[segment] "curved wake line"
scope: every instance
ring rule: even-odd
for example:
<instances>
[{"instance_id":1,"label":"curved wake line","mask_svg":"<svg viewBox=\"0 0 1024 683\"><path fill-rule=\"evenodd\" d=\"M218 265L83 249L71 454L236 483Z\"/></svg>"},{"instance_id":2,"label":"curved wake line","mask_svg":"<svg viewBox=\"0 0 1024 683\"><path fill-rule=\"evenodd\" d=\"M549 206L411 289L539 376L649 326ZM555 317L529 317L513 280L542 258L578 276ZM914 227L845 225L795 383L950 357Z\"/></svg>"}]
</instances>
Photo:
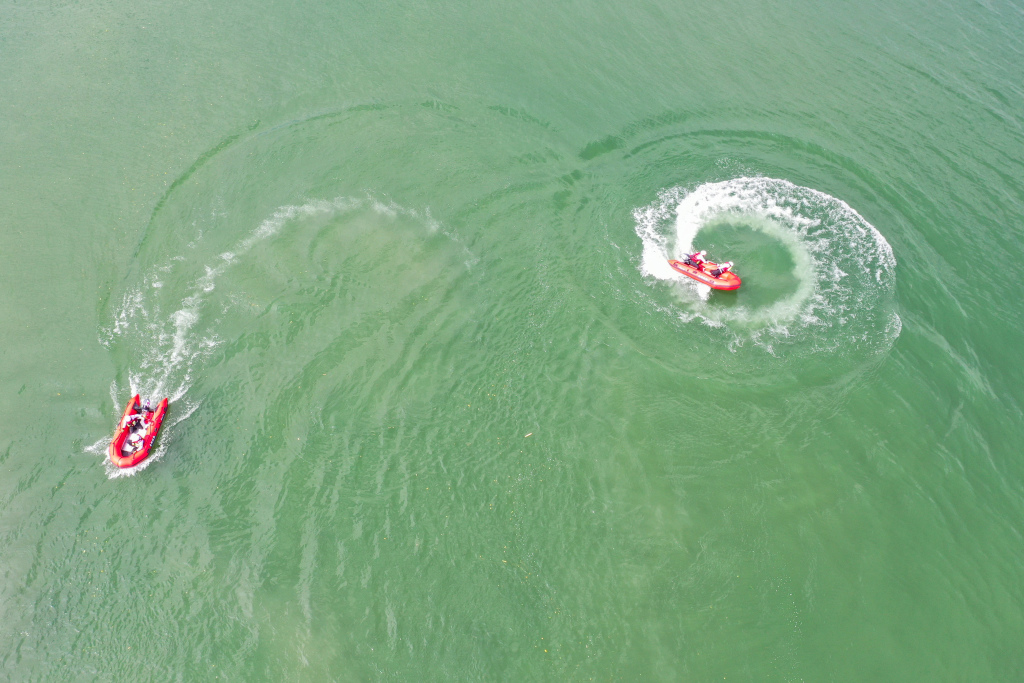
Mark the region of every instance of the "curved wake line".
<instances>
[{"instance_id":1,"label":"curved wake line","mask_svg":"<svg viewBox=\"0 0 1024 683\"><path fill-rule=\"evenodd\" d=\"M890 245L878 231L845 202L817 190L797 186L785 180L757 177L743 177L720 182L703 184L691 190L677 186L660 192L656 203L634 210L637 236L642 240L641 273L659 280L679 283L683 309L679 314L685 320L697 319L712 327L725 327L742 336L774 353L778 346L807 343L816 351L836 350L848 345L890 348L902 326L893 308L895 259ZM765 234L782 245L793 259L796 290L778 301L756 308L739 305L727 307L709 304L709 288L680 275L668 265L668 260L692 252L695 238L702 229L735 223Z\"/></svg>"},{"instance_id":2,"label":"curved wake line","mask_svg":"<svg viewBox=\"0 0 1024 683\"><path fill-rule=\"evenodd\" d=\"M175 410L193 384L196 371L222 341L215 330L197 333L209 295L216 289L218 279L257 245L274 237L291 222L367 209L389 218L410 217L422 222L431 234L441 228L427 210L422 213L368 196L364 198L341 197L331 200L313 200L304 204L282 206L231 248L215 257L213 262L203 266L203 274L193 279L185 297L174 306L171 313L164 314L159 299L166 278L188 261L183 255L176 255L144 277L142 285L125 293L110 326L100 330L100 343L109 348L121 340L129 341L133 351L142 350L137 368L128 371L129 396L136 393L149 397L169 397L171 406L167 415L174 420L161 426L160 446L148 458L134 468L119 469L107 460L109 477L131 476L162 457L167 448L168 431L195 411L200 403L184 401L184 411ZM111 396L118 418L127 397L120 397L116 381L111 386ZM106 437L84 450L105 453L112 437ZM194 249L203 236L201 232L189 246Z\"/></svg>"}]
</instances>

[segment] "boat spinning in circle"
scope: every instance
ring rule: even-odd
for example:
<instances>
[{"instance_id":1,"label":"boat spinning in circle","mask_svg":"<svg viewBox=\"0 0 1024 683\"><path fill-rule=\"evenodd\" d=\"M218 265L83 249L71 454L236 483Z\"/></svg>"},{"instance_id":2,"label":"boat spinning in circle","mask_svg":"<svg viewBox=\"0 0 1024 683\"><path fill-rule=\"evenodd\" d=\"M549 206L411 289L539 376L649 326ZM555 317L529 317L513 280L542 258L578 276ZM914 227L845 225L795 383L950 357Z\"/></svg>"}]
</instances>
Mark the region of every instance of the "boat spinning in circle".
<instances>
[{"instance_id":1,"label":"boat spinning in circle","mask_svg":"<svg viewBox=\"0 0 1024 683\"><path fill-rule=\"evenodd\" d=\"M153 411L149 406L149 402L141 403L138 393L130 399L116 428L108 453L113 464L120 468L134 467L148 457L154 440L159 430L168 405L168 398L164 398Z\"/></svg>"},{"instance_id":2,"label":"boat spinning in circle","mask_svg":"<svg viewBox=\"0 0 1024 683\"><path fill-rule=\"evenodd\" d=\"M730 291L738 289L741 285L741 279L729 269L716 275L711 274L721 269L719 264L705 261L699 262L699 267L685 261L677 260L668 260L669 265L675 270L699 282L717 290Z\"/></svg>"}]
</instances>

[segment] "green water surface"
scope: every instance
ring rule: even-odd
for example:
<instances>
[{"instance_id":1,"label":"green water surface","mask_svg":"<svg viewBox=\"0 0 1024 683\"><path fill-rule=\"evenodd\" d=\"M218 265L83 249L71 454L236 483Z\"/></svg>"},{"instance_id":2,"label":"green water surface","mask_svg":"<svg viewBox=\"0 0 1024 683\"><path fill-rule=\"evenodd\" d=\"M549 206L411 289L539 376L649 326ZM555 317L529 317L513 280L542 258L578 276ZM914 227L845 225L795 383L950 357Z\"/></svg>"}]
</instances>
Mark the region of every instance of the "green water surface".
<instances>
[{"instance_id":1,"label":"green water surface","mask_svg":"<svg viewBox=\"0 0 1024 683\"><path fill-rule=\"evenodd\" d=\"M1024 373L1021 369L1024 187L1024 11L1018 3L610 2L524 3L103 2L0 3L0 679L15 681L1015 681L1024 679ZM117 472L104 453L123 405L135 391L172 400L154 456L135 471ZM710 294L658 267L690 246L736 262L741 291Z\"/></svg>"}]
</instances>

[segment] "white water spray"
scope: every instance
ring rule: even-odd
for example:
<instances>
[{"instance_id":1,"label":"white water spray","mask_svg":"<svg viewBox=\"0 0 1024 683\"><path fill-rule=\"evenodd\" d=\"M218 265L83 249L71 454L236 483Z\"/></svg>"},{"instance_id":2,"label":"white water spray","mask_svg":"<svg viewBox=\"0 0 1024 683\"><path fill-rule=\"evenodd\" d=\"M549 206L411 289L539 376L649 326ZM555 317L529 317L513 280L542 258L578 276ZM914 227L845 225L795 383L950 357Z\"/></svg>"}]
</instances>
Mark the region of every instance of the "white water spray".
<instances>
[{"instance_id":1,"label":"white water spray","mask_svg":"<svg viewBox=\"0 0 1024 683\"><path fill-rule=\"evenodd\" d=\"M371 197L343 198L331 200L314 200L301 205L282 206L230 249L221 253L210 263L200 266L202 274L192 280L183 298L166 313L160 297L167 298L165 283L176 280L189 282L187 275L174 276L176 272L191 267L192 261L184 255L176 255L147 275L141 284L125 294L110 326L101 331L100 342L109 348L117 341L126 341L139 357L137 366L128 372L128 387L111 386L111 398L119 416L128 397L137 393L157 400L166 395L169 399L168 420L162 425L158 449L136 467L122 470L110 465L107 472L110 477L129 476L159 459L167 449L169 431L199 408L199 402L187 400L187 394L202 363L222 342L215 329L216 321L208 321L205 331L200 332L207 302L222 276L242 260L254 247L274 237L288 224L306 219L328 217L366 209L385 217L409 216L422 222L431 233L440 227L431 216ZM84 450L106 454L110 436ZM187 249L194 249L203 241L201 231Z\"/></svg>"},{"instance_id":2,"label":"white water spray","mask_svg":"<svg viewBox=\"0 0 1024 683\"><path fill-rule=\"evenodd\" d=\"M691 190L678 187L662 191L655 203L635 210L636 232L643 244L640 272L657 280L677 283L681 318L731 330L738 345L748 339L772 353L784 346L808 348L818 353L852 346L890 348L902 327L893 307L895 260L891 247L877 230L845 202L818 191L771 178L739 178L732 180L703 184ZM796 290L765 306L722 306L709 299L710 289L674 271L667 262L693 251L693 243L700 231L722 225L741 225L765 235L781 244L793 259ZM735 268L742 275L742 263Z\"/></svg>"}]
</instances>

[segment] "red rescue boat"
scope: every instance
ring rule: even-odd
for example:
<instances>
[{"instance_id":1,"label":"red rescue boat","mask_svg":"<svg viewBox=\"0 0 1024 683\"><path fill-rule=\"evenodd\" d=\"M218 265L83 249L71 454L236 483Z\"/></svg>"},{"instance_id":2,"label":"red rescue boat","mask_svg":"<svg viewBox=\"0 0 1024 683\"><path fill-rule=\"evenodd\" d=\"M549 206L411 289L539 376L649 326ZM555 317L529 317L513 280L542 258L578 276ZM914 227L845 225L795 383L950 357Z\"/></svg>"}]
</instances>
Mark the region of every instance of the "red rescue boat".
<instances>
[{"instance_id":1,"label":"red rescue boat","mask_svg":"<svg viewBox=\"0 0 1024 683\"><path fill-rule=\"evenodd\" d=\"M703 270L678 260L669 260L669 265L675 270L714 289L729 291L738 289L741 285L741 279L730 270L717 277L710 275L719 265L712 262L704 262Z\"/></svg>"},{"instance_id":2,"label":"red rescue boat","mask_svg":"<svg viewBox=\"0 0 1024 683\"><path fill-rule=\"evenodd\" d=\"M145 410L140 401L140 397L137 393L130 399L118 424L108 451L111 461L120 468L134 467L149 456L153 441L159 430L168 405L168 398L164 398L154 410Z\"/></svg>"}]
</instances>

